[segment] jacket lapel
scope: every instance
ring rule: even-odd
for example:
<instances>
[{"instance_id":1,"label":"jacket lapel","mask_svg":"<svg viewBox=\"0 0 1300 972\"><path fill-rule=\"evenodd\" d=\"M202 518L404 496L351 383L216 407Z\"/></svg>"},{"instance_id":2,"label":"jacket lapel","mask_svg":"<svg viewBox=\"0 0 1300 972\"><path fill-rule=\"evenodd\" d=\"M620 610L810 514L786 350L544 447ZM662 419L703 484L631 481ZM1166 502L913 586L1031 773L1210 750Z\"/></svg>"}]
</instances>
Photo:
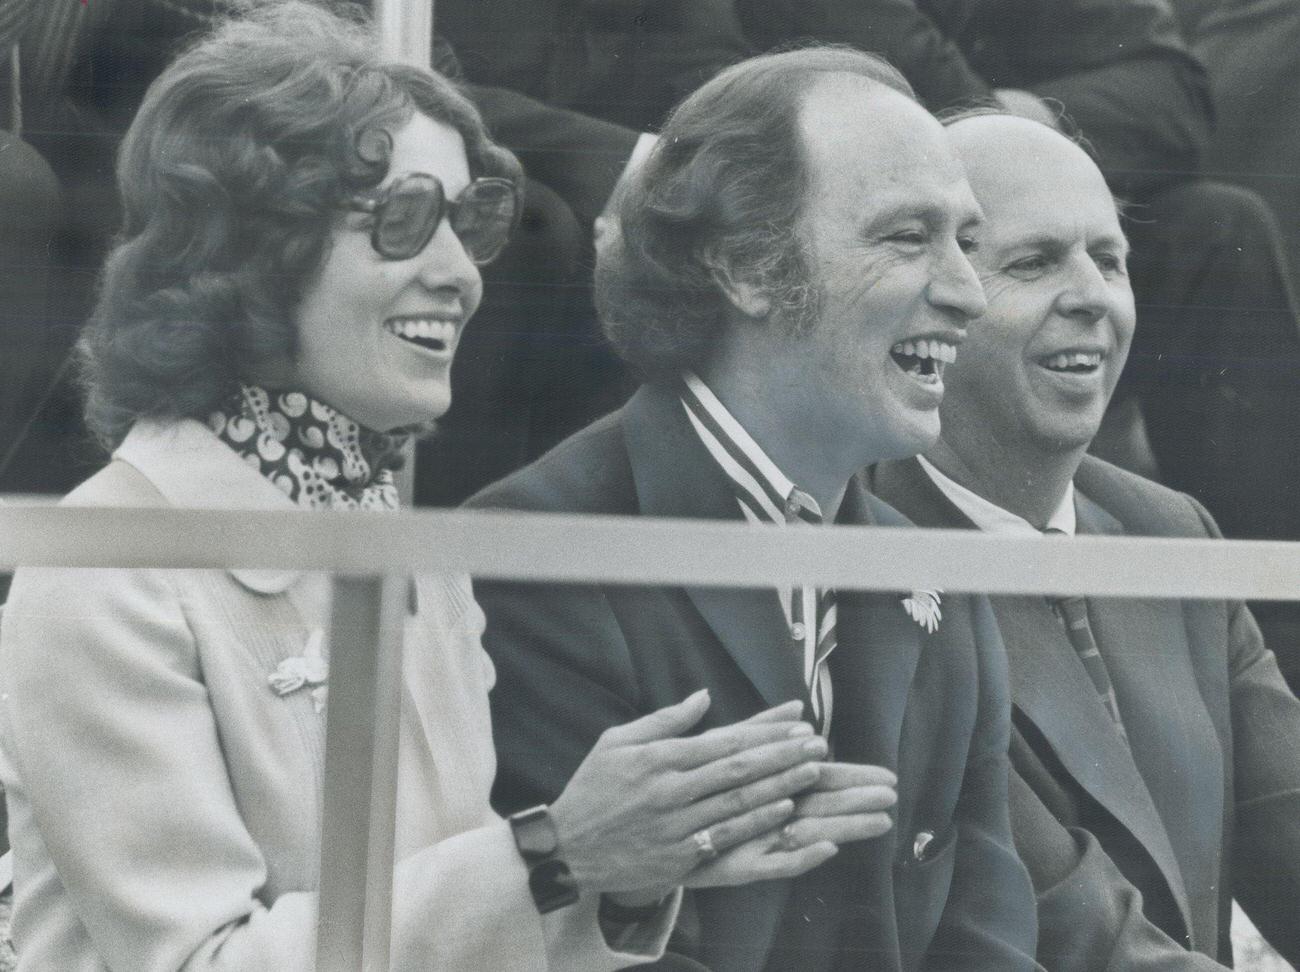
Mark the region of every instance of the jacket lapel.
<instances>
[{"instance_id":1,"label":"jacket lapel","mask_svg":"<svg viewBox=\"0 0 1300 972\"><path fill-rule=\"evenodd\" d=\"M1131 735L1139 740L1134 752L1125 746L1096 697L1096 691L1046 598L997 596L991 599L1008 652L1013 705L1038 728L1068 773L1146 848L1170 887L1188 929L1193 928L1182 870L1157 806L1145 778L1149 762L1160 762L1159 747L1148 742L1148 690L1164 681L1149 668L1161 665L1159 643L1182 629L1182 617L1172 601L1168 616L1138 618L1150 605L1124 600L1090 600L1090 613ZM914 459L874 466L870 477L878 492L920 525L974 529L974 524L948 500ZM1080 533L1123 533L1115 519L1076 491ZM1124 632L1125 651L1106 651L1119 632ZM1136 640L1152 636L1151 643ZM1187 707L1199 712L1199 703Z\"/></svg>"},{"instance_id":2,"label":"jacket lapel","mask_svg":"<svg viewBox=\"0 0 1300 972\"><path fill-rule=\"evenodd\" d=\"M923 642L922 628L904 611L898 592L839 591L837 597L837 646L829 661L836 680L833 719L838 754L844 757L898 769L902 726ZM897 512L868 493L862 477L855 477L847 490L838 522L843 524L911 527L911 523Z\"/></svg>"},{"instance_id":3,"label":"jacket lapel","mask_svg":"<svg viewBox=\"0 0 1300 972\"><path fill-rule=\"evenodd\" d=\"M622 424L641 515L677 518L744 520L735 497L723 475L689 423L679 399L670 389L647 383L624 406ZM794 644L774 590L691 587L685 593L731 658L769 706L799 698L810 712L810 697L802 675L798 646ZM744 898L747 907L707 917L726 931L723 940L749 940L755 951L744 950L744 958L734 955L713 955L709 966L730 972L750 967L753 955L767 955L780 926L780 916L790 893L790 881L774 881L739 888L726 902Z\"/></svg>"},{"instance_id":4,"label":"jacket lapel","mask_svg":"<svg viewBox=\"0 0 1300 972\"><path fill-rule=\"evenodd\" d=\"M1134 831L1162 868L1192 936L1194 947L1215 951L1217 936L1217 895L1188 896L1187 887L1218 888L1223 832L1223 755L1217 731L1207 712L1191 662L1183 603L1177 600L1090 599L1094 631L1105 658L1132 744L1131 757L1144 782L1160 828L1171 849L1168 860L1157 853L1157 844ZM1080 533L1126 534L1122 523L1081 491L1076 491ZM1192 914L1192 900L1205 905Z\"/></svg>"},{"instance_id":5,"label":"jacket lapel","mask_svg":"<svg viewBox=\"0 0 1300 972\"><path fill-rule=\"evenodd\" d=\"M645 384L624 409L623 427L641 514L647 516L731 520L743 520L737 501L724 477L690 425L680 402L670 388ZM769 706L798 698L810 702L802 675L798 647L791 639L783 611L773 589L689 588L685 592L725 649Z\"/></svg>"},{"instance_id":6,"label":"jacket lapel","mask_svg":"<svg viewBox=\"0 0 1300 972\"><path fill-rule=\"evenodd\" d=\"M1182 873L1165 827L1133 753L1125 746L1096 697L1096 690L1074 655L1074 650L1046 600L1039 597L994 597L994 610L1008 650L1013 705L1038 728L1068 774L1140 842L1158 866L1179 906L1187 928L1193 928ZM1144 727L1129 724L1130 737L1140 737ZM1095 617L1096 609L1090 604L1090 614Z\"/></svg>"},{"instance_id":7,"label":"jacket lapel","mask_svg":"<svg viewBox=\"0 0 1300 972\"><path fill-rule=\"evenodd\" d=\"M126 462L145 476L171 506L186 509L271 510L291 510L296 508L292 500L245 462L199 421L185 419L173 422L142 420L136 423L114 453L114 459ZM253 569L233 568L228 571L240 584L257 593L270 594L283 593L297 581L303 571L290 569Z\"/></svg>"}]
</instances>

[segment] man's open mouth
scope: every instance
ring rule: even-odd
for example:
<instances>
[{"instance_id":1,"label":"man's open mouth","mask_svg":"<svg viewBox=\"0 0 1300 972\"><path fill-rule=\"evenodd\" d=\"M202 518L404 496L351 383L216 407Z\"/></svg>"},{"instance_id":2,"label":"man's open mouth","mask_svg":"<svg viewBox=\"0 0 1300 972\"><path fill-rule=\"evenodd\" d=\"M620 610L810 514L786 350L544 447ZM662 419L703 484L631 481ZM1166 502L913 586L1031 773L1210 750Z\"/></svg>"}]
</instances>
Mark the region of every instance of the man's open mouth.
<instances>
[{"instance_id":1,"label":"man's open mouth","mask_svg":"<svg viewBox=\"0 0 1300 972\"><path fill-rule=\"evenodd\" d=\"M898 342L890 350L891 356L900 369L917 379L929 383L936 383L941 381L944 367L956 360L957 349L955 344L935 339Z\"/></svg>"},{"instance_id":2,"label":"man's open mouth","mask_svg":"<svg viewBox=\"0 0 1300 972\"><path fill-rule=\"evenodd\" d=\"M1072 351L1058 353L1039 359L1040 365L1050 371L1069 374L1092 374L1099 369L1104 356L1101 351Z\"/></svg>"},{"instance_id":3,"label":"man's open mouth","mask_svg":"<svg viewBox=\"0 0 1300 972\"><path fill-rule=\"evenodd\" d=\"M455 338L457 327L456 322L433 318L405 317L407 318L389 318L383 322L384 329L401 339L416 345L424 349L436 352L447 352Z\"/></svg>"}]
</instances>

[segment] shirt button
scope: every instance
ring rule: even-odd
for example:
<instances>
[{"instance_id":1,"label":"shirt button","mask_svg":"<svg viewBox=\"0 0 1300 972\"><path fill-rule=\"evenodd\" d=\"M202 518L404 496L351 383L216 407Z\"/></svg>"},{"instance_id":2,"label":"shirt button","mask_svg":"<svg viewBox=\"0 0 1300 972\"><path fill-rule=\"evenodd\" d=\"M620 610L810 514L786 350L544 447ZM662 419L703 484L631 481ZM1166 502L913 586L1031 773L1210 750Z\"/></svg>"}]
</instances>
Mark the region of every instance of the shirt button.
<instances>
[{"instance_id":1,"label":"shirt button","mask_svg":"<svg viewBox=\"0 0 1300 972\"><path fill-rule=\"evenodd\" d=\"M924 830L917 833L914 839L913 848L913 857L918 862L924 862L927 858L927 851L935 837L934 833L928 830Z\"/></svg>"},{"instance_id":2,"label":"shirt button","mask_svg":"<svg viewBox=\"0 0 1300 972\"><path fill-rule=\"evenodd\" d=\"M800 510L800 504L792 498L787 500L784 507L784 511L788 517L792 517L797 516Z\"/></svg>"},{"instance_id":3,"label":"shirt button","mask_svg":"<svg viewBox=\"0 0 1300 972\"><path fill-rule=\"evenodd\" d=\"M806 631L805 625L801 622L796 622L791 625L790 631L792 639L799 641L803 641L805 637Z\"/></svg>"}]
</instances>

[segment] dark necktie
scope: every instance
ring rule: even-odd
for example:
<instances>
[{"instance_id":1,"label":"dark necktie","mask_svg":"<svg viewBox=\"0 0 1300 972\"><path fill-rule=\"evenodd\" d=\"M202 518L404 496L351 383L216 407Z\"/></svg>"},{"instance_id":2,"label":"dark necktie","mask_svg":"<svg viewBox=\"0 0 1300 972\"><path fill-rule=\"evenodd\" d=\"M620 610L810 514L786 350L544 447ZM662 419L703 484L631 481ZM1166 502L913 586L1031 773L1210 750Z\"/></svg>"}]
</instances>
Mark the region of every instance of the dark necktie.
<instances>
[{"instance_id":1,"label":"dark necktie","mask_svg":"<svg viewBox=\"0 0 1300 972\"><path fill-rule=\"evenodd\" d=\"M1118 707L1117 700L1105 661L1100 652L1090 624L1086 599L1080 595L1049 599L1057 615L1061 619L1069 639L1092 682L1102 704L1112 719L1118 733L1127 745L1128 740ZM1062 535L1061 531L1049 528L1045 533L1051 535Z\"/></svg>"}]
</instances>

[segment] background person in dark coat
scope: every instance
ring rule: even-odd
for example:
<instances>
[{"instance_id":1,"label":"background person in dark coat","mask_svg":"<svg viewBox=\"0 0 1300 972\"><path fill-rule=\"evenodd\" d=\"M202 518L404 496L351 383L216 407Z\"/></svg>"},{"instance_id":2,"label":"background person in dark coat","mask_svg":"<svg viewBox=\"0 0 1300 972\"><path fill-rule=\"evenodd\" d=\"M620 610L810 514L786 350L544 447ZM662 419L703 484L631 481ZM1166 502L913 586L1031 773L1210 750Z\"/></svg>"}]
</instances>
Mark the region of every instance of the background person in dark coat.
<instances>
[{"instance_id":1,"label":"background person in dark coat","mask_svg":"<svg viewBox=\"0 0 1300 972\"><path fill-rule=\"evenodd\" d=\"M1293 963L1300 959L1294 904L1300 891L1300 702L1288 691L1247 607L1238 602L1110 599L1080 601L1099 655L1084 655L1046 597L993 597L992 601L1008 651L1012 691L1012 822L1018 851L1030 870L1039 899L1039 961L1049 969L1210 969L1231 961L1229 914L1234 895L1268 939ZM1038 536L1043 529L1069 533L1217 538L1215 522L1198 502L1085 455L1120 372L1134 331L1134 301L1124 267L1125 243L1112 200L1099 171L1080 148L1035 122L1004 115L958 120L949 129L986 216L973 259L990 302L947 380L941 439L919 460L880 464L871 475L872 488L920 525ZM1004 164L1008 152L1025 161L1012 171Z\"/></svg>"},{"instance_id":2,"label":"background person in dark coat","mask_svg":"<svg viewBox=\"0 0 1300 972\"><path fill-rule=\"evenodd\" d=\"M816 529L815 522L906 524L852 477L870 459L914 453L937 435L938 374L985 300L962 250L978 212L938 127L887 64L857 52L813 50L745 61L706 84L674 113L642 173L632 183L603 247L596 282L607 329L621 354L651 377L624 408L575 435L536 463L478 495L475 506L760 522L774 529ZM535 802L563 785L589 741L628 715L708 685L715 717L731 719L797 697L835 748L820 791L806 795L784 841L857 840L804 878L694 895L675 947L718 972L835 968L1007 970L1032 967L1034 909L1028 881L1011 848L1005 803L1007 719L1004 659L984 598L944 597L941 621L919 604L937 605L932 594L568 586L493 583L477 587L489 620L484 640L499 672L493 703L500 772L493 800L503 809ZM869 795L882 776L897 780L898 803L889 833L857 826L849 812L880 811Z\"/></svg>"}]
</instances>

